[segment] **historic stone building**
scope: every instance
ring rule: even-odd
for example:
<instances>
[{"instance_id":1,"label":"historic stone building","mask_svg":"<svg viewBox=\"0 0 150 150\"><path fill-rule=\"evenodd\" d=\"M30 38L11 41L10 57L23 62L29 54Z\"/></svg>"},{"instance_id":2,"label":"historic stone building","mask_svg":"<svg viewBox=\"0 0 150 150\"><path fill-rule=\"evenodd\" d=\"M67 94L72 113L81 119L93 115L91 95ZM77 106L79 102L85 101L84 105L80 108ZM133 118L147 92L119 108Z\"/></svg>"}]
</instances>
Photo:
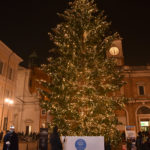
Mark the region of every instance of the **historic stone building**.
<instances>
[{"instance_id":1,"label":"historic stone building","mask_svg":"<svg viewBox=\"0 0 150 150\"><path fill-rule=\"evenodd\" d=\"M118 96L122 96L126 97L130 100L129 101L124 110L118 110L116 113L118 117L119 121L120 121L124 124L117 127L122 131L126 130L125 129L125 126L130 126L128 125L134 126L136 127L136 131L143 130L148 130L150 126L150 93L149 95L150 87L150 66L126 66L124 63L124 59L122 47L122 42L121 40L117 40L113 42L111 47L109 51L108 49L107 57L113 57L117 63L118 67L122 72L124 76L124 80L126 83L120 90L113 94L117 94ZM35 91L36 84L35 79L43 79L47 78L46 76L35 67L35 69L33 66L30 78L32 84L30 84L30 89L31 93L34 93ZM40 127L45 126L47 122L51 121L51 117L48 112L47 113L44 109L40 109ZM45 79L48 80L50 79Z\"/></svg>"},{"instance_id":2,"label":"historic stone building","mask_svg":"<svg viewBox=\"0 0 150 150\"><path fill-rule=\"evenodd\" d=\"M0 121L0 129L4 130L8 129L11 124L15 125L16 131L29 133L32 132L39 132L40 127L46 126L52 119L48 112L45 110L40 108L38 96L35 88L39 86L36 80L39 79L43 79L50 80L46 75L39 70L35 63L37 58L36 54L34 53L30 56L30 60L29 69L26 68L19 65L19 64L23 60L18 56L9 48L2 42L0 40ZM150 73L150 66L126 66L124 63L124 59L121 40L117 40L113 42L111 47L107 54L108 57L113 57L116 61L119 68L121 69L124 76L124 81L127 83L117 92L113 94L115 94L129 98L129 101L124 110L118 110L116 113L119 119L123 124L118 127L121 131L125 131L125 126L131 125L136 127L136 131L144 130L149 130L150 126ZM10 100L14 100L12 105L5 101L7 97Z\"/></svg>"},{"instance_id":3,"label":"historic stone building","mask_svg":"<svg viewBox=\"0 0 150 150\"><path fill-rule=\"evenodd\" d=\"M38 84L37 80L41 80L43 79L49 82L50 82L50 78L37 67L34 66L33 68L31 64L29 65L31 68L30 76L29 81L30 79L29 84L30 82L29 87L30 93L34 94L38 92L37 91L36 89L40 87L41 88L45 88L43 87L41 87L42 86ZM40 120L39 121L39 128L43 127L47 127L48 124L46 123L49 123L51 120L52 119L48 112L45 111L47 110L40 108L39 111L40 111L39 116ZM47 90L46 88L45 90Z\"/></svg>"},{"instance_id":4,"label":"historic stone building","mask_svg":"<svg viewBox=\"0 0 150 150\"><path fill-rule=\"evenodd\" d=\"M129 101L124 110L120 111L117 111L117 115L119 119L123 124L123 125L118 127L121 130L125 130L125 126L129 125L137 127L136 128L136 132L141 131L145 131L149 130L150 126L150 66L126 66L125 67L123 59L124 60L122 48L121 40L117 40L113 42L112 47L108 52L109 52L108 56L110 57L114 57L114 59L116 59L118 65L122 71L124 76L124 80L126 83L120 90L120 91L115 93L118 95L128 97Z\"/></svg>"},{"instance_id":5,"label":"historic stone building","mask_svg":"<svg viewBox=\"0 0 150 150\"><path fill-rule=\"evenodd\" d=\"M38 96L36 93L31 93L29 89L30 80L31 70L23 67L19 65L18 72L16 93L15 94L16 106L14 110L14 123L15 127L18 132L23 132L29 134L32 132L39 132L40 111Z\"/></svg>"},{"instance_id":6,"label":"historic stone building","mask_svg":"<svg viewBox=\"0 0 150 150\"><path fill-rule=\"evenodd\" d=\"M1 119L0 126L0 130L7 131L5 130L9 129L10 125L14 125L17 132L22 132L26 133L35 132L39 132L40 107L37 95L34 93L33 95L29 90L29 82L31 70L23 67L19 65L23 60L18 56L8 47L1 41L0 42L0 121Z\"/></svg>"},{"instance_id":7,"label":"historic stone building","mask_svg":"<svg viewBox=\"0 0 150 150\"><path fill-rule=\"evenodd\" d=\"M14 115L13 110L16 104L15 97L16 88L16 83L18 72L19 63L23 60L18 56L8 47L1 41L0 42L0 130L7 130L5 129L9 128L10 124L13 124L14 119Z\"/></svg>"},{"instance_id":8,"label":"historic stone building","mask_svg":"<svg viewBox=\"0 0 150 150\"><path fill-rule=\"evenodd\" d=\"M125 113L124 117L126 117L126 125L131 125L136 126L136 128L137 132L143 130L149 130L150 124L150 92L149 94L150 88L150 66L123 66L124 78L125 82L126 80L126 84L123 88L123 93L125 97L129 98L129 101L125 109Z\"/></svg>"}]
</instances>

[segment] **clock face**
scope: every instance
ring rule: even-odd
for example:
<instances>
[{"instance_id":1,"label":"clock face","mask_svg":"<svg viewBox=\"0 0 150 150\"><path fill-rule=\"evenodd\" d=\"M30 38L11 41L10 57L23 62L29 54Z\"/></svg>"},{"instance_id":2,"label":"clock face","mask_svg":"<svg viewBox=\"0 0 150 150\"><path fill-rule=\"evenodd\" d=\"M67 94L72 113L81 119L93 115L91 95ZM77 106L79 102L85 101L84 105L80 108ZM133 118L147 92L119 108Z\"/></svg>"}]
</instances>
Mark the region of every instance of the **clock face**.
<instances>
[{"instance_id":1,"label":"clock face","mask_svg":"<svg viewBox=\"0 0 150 150\"><path fill-rule=\"evenodd\" d=\"M118 47L111 47L109 51L110 54L114 56L118 55L119 54L119 50Z\"/></svg>"}]
</instances>

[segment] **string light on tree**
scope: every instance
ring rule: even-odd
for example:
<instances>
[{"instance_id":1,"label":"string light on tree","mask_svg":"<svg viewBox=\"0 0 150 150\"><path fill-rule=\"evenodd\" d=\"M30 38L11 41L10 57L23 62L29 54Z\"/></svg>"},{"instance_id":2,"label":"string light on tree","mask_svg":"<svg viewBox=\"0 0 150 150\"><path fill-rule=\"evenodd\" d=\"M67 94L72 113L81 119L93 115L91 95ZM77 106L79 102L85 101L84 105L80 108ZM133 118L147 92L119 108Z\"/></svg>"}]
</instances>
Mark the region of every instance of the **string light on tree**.
<instances>
[{"instance_id":1,"label":"string light on tree","mask_svg":"<svg viewBox=\"0 0 150 150\"><path fill-rule=\"evenodd\" d=\"M103 11L98 10L93 0L76 0L69 3L70 9L65 10L63 14L58 14L65 20L49 33L51 39L54 43L57 49L53 49L53 53L57 53L57 57L52 57L48 58L49 63L44 65L40 68L53 80L49 82L40 81L41 87L45 87L39 89L41 97L40 102L42 107L50 111L53 119L50 125L51 127L56 125L59 127L59 131L62 135L75 136L97 136L101 135L106 137L104 138L116 144L119 139L119 132L116 127L119 123L115 114L115 110L119 108L124 108L126 100L122 97L112 97L111 93L120 89L123 85L121 72L117 68L113 59L106 57L106 53L111 47L113 41L120 38L118 33L111 34L110 29L110 23L106 21L106 16L104 16ZM45 95L48 100L43 100ZM117 54L116 49L113 54ZM49 89L45 90L45 88Z\"/></svg>"}]
</instances>

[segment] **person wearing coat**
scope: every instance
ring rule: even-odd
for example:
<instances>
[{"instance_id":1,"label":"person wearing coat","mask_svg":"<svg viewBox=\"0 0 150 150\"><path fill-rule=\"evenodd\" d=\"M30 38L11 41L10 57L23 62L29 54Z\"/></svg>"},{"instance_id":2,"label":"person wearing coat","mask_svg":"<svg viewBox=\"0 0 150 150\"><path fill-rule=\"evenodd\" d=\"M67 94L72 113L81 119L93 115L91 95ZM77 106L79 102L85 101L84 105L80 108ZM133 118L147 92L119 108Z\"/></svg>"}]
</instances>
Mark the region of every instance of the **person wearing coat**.
<instances>
[{"instance_id":1,"label":"person wearing coat","mask_svg":"<svg viewBox=\"0 0 150 150\"><path fill-rule=\"evenodd\" d=\"M143 150L150 150L150 138L149 136L147 140L144 144L144 146Z\"/></svg>"},{"instance_id":2,"label":"person wearing coat","mask_svg":"<svg viewBox=\"0 0 150 150\"><path fill-rule=\"evenodd\" d=\"M62 145L58 131L58 127L56 125L53 129L53 132L50 136L50 138L51 150L63 150Z\"/></svg>"},{"instance_id":3,"label":"person wearing coat","mask_svg":"<svg viewBox=\"0 0 150 150\"><path fill-rule=\"evenodd\" d=\"M136 146L137 150L142 150L143 148L142 143L143 139L142 134L141 132L138 132L138 135L136 141Z\"/></svg>"},{"instance_id":4,"label":"person wearing coat","mask_svg":"<svg viewBox=\"0 0 150 150\"><path fill-rule=\"evenodd\" d=\"M111 146L110 141L108 141L106 142L105 140L105 150L111 150Z\"/></svg>"},{"instance_id":5,"label":"person wearing coat","mask_svg":"<svg viewBox=\"0 0 150 150\"><path fill-rule=\"evenodd\" d=\"M6 136L5 134L4 139L3 150L19 150L18 147L18 136L15 132L15 130L14 126L11 126L10 129L10 131L6 133Z\"/></svg>"}]
</instances>

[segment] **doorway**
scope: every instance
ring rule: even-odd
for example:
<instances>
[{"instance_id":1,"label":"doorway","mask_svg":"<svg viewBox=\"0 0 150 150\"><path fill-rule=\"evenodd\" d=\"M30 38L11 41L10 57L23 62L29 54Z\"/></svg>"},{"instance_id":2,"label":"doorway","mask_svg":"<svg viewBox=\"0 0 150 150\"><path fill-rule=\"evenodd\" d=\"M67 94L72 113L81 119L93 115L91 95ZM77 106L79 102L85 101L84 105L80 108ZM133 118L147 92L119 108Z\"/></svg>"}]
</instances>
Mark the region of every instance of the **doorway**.
<instances>
[{"instance_id":1,"label":"doorway","mask_svg":"<svg viewBox=\"0 0 150 150\"><path fill-rule=\"evenodd\" d=\"M27 126L26 127L26 135L30 135L32 131L31 128L31 126L29 125Z\"/></svg>"},{"instance_id":2,"label":"doorway","mask_svg":"<svg viewBox=\"0 0 150 150\"><path fill-rule=\"evenodd\" d=\"M139 131L145 131L149 132L150 130L150 108L146 107L147 106L143 106L139 108L137 112L137 116L138 122Z\"/></svg>"}]
</instances>

